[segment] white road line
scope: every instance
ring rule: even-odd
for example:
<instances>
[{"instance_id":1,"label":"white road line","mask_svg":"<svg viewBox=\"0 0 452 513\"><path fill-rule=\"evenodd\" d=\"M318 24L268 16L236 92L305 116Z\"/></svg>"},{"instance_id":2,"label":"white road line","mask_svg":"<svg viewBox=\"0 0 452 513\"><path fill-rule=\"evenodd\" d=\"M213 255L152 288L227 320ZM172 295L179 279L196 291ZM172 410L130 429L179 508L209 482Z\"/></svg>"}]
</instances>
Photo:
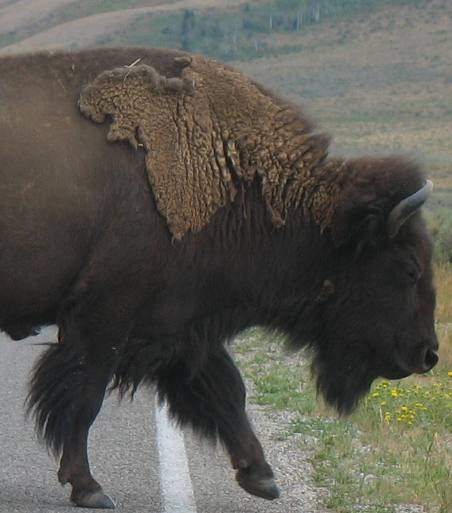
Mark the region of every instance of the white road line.
<instances>
[{"instance_id":1,"label":"white road line","mask_svg":"<svg viewBox=\"0 0 452 513\"><path fill-rule=\"evenodd\" d=\"M161 490L163 509L163 513L196 513L196 506L195 501L182 432L174 426L168 416L167 406L161 407L156 403L155 411L156 415L157 441L159 457Z\"/></svg>"}]
</instances>

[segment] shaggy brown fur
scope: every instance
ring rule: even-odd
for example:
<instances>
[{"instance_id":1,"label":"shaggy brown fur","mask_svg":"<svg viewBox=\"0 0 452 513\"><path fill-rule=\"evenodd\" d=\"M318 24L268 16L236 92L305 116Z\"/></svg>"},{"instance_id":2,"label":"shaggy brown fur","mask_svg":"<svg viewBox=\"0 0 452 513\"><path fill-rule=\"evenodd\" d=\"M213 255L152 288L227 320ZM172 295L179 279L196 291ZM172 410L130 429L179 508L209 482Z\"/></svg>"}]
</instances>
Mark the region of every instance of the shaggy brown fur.
<instances>
[{"instance_id":1,"label":"shaggy brown fur","mask_svg":"<svg viewBox=\"0 0 452 513\"><path fill-rule=\"evenodd\" d=\"M291 209L301 207L306 217L312 216L322 229L330 226L342 184L340 162L325 162L329 138L312 133L309 125L293 107L275 100L259 86L236 71L217 62L198 56L176 58L181 77L166 78L148 65L119 68L104 72L82 91L79 102L82 113L93 121L103 123L107 114L114 119L107 137L112 141L129 141L135 148L144 147L149 178L159 211L166 219L173 238L180 239L189 230L196 232L206 226L217 209L234 200L238 190L260 177L263 195L274 225L283 226Z\"/></svg>"}]
</instances>

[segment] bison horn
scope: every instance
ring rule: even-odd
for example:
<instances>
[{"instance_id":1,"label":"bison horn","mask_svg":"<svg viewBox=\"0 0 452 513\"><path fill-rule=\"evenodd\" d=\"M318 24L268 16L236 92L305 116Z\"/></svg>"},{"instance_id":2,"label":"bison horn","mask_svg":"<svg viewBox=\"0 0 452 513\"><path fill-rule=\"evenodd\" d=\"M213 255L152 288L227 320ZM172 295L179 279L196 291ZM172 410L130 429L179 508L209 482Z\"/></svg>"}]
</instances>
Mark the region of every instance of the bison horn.
<instances>
[{"instance_id":1,"label":"bison horn","mask_svg":"<svg viewBox=\"0 0 452 513\"><path fill-rule=\"evenodd\" d=\"M387 232L389 237L392 238L396 236L402 224L418 210L426 201L433 189L433 183L429 180L427 180L424 186L418 191L399 202L390 213L387 222Z\"/></svg>"}]
</instances>

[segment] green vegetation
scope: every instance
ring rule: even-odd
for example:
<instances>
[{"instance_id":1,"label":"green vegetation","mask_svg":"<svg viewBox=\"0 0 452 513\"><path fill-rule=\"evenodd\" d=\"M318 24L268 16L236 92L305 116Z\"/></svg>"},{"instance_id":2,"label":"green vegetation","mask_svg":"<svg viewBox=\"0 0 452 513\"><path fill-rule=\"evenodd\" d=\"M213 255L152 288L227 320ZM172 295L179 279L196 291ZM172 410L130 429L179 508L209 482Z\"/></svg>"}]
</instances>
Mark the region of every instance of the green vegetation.
<instances>
[{"instance_id":1,"label":"green vegetation","mask_svg":"<svg viewBox=\"0 0 452 513\"><path fill-rule=\"evenodd\" d=\"M261 2L251 2L241 7L232 9L222 9L188 10L165 14L145 15L135 22L128 33L121 35L131 44L177 48L203 54L222 60L247 60L260 57L288 53L301 50L303 46L295 44L274 45L270 39L279 34L303 34L309 27L363 13L369 14L376 9L388 6L407 5L419 7L426 4L424 0L268 0ZM117 35L104 39L103 44L110 44Z\"/></svg>"},{"instance_id":2,"label":"green vegetation","mask_svg":"<svg viewBox=\"0 0 452 513\"><path fill-rule=\"evenodd\" d=\"M258 329L251 330L237 341L235 348L238 361L245 375L252 383L251 402L293 412L297 416L286 428L286 436L302 433L302 446L311 452L315 484L328 488L329 494L325 506L338 513L395 513L397 504L420 504L430 513L449 513L452 508L452 490L450 486L452 475L452 336L445 324L439 330L442 336L442 364L426 376L410 378L399 382L381 381L375 384L371 393L354 414L350 418L336 419L322 403L317 401L308 365L302 357L281 353L281 342L269 341L269 336ZM439 295L441 301L446 295L452 302L452 268L443 266L438 272L446 285ZM444 317L445 309L439 309L439 315Z\"/></svg>"},{"instance_id":3,"label":"green vegetation","mask_svg":"<svg viewBox=\"0 0 452 513\"><path fill-rule=\"evenodd\" d=\"M15 43L21 39L21 34L18 32L14 31L9 33L0 34L0 48L3 47L10 45Z\"/></svg>"},{"instance_id":4,"label":"green vegetation","mask_svg":"<svg viewBox=\"0 0 452 513\"><path fill-rule=\"evenodd\" d=\"M437 199L439 206L429 213L428 219L434 241L435 254L435 258L438 263L452 264L452 208L450 207L441 206L441 193L439 193ZM452 203L452 196L449 191L443 196L446 196L445 200L450 206Z\"/></svg>"}]
</instances>

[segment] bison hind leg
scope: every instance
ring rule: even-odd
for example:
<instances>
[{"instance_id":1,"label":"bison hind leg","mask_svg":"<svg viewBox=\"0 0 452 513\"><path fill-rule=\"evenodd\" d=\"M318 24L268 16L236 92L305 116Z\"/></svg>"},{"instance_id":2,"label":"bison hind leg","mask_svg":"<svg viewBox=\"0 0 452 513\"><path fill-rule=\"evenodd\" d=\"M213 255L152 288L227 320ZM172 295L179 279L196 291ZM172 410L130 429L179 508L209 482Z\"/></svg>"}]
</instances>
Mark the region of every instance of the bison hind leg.
<instances>
[{"instance_id":1,"label":"bison hind leg","mask_svg":"<svg viewBox=\"0 0 452 513\"><path fill-rule=\"evenodd\" d=\"M119 328L121 324L112 324L110 319L115 317L107 310L99 312L90 303L85 309L85 315L77 309L67 313L60 323L60 343L53 345L44 352L36 364L32 374L28 399L28 412L35 416L37 435L56 456L62 454L58 478L61 484L71 483L72 487L71 500L79 506L93 508L115 508L114 503L103 491L101 486L93 477L90 471L87 450L87 444L89 429L101 407L106 387L112 376L117 359L116 347L120 347L121 339L115 340L114 336L124 338L123 332ZM102 313L109 322L98 323ZM99 325L90 322L88 311Z\"/></svg>"},{"instance_id":2,"label":"bison hind leg","mask_svg":"<svg viewBox=\"0 0 452 513\"><path fill-rule=\"evenodd\" d=\"M40 440L46 444L49 449L55 456L59 456L62 450L64 441L69 435L72 429L73 407L77 400L82 386L83 372L83 360L73 348L55 344L48 348L41 356L35 365L30 382L30 390L27 400L27 412L35 418L37 434Z\"/></svg>"}]
</instances>

